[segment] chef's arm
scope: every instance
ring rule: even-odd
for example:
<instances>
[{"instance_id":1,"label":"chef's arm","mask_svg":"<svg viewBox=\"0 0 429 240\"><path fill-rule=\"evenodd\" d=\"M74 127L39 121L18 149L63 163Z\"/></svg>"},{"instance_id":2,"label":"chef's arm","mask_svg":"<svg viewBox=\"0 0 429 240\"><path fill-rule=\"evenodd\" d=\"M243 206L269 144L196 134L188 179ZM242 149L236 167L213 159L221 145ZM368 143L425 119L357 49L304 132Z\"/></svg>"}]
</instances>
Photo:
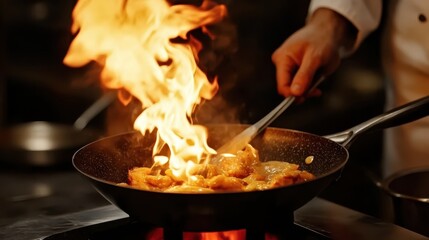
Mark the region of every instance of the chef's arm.
<instances>
[{"instance_id":1,"label":"chef's arm","mask_svg":"<svg viewBox=\"0 0 429 240\"><path fill-rule=\"evenodd\" d=\"M354 26L357 31L355 41L352 49L349 49L343 56L350 54L359 47L362 41L372 32L379 26L381 18L382 10L382 0L312 0L309 5L308 18L311 18L318 9L323 8L329 9L342 16L346 19Z\"/></svg>"},{"instance_id":2,"label":"chef's arm","mask_svg":"<svg viewBox=\"0 0 429 240\"><path fill-rule=\"evenodd\" d=\"M371 6L379 0L344 0L340 1L326 0L313 0L310 5L308 18L306 25L290 36L272 55L272 60L276 67L277 87L279 94L286 96L294 95L297 96L302 96L310 86L310 83L321 75L328 75L334 72L338 67L342 58L351 53L357 48L366 35L378 26L379 17L375 16L373 23L367 19L361 19L357 18L358 14L350 12L352 9L357 10L351 6L336 6L335 4L350 2L354 2L365 5L365 2ZM363 17L371 15L369 12L378 12L370 10ZM325 4L328 2L332 5Z\"/></svg>"}]
</instances>

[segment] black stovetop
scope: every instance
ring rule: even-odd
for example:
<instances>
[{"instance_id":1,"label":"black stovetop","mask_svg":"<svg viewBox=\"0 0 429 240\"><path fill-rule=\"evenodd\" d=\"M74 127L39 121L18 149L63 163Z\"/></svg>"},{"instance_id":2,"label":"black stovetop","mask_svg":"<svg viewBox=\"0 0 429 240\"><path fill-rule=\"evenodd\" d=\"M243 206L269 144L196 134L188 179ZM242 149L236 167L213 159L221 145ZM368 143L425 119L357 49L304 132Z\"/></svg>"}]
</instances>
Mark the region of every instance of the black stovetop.
<instances>
[{"instance_id":1,"label":"black stovetop","mask_svg":"<svg viewBox=\"0 0 429 240\"><path fill-rule=\"evenodd\" d=\"M11 224L0 229L0 239L33 239L64 240L71 239L75 240L88 239L96 240L123 239L147 239L147 234L153 230L152 226L140 224L131 220L128 215L113 205L107 205L91 209L57 216L40 218L36 217ZM428 238L393 224L384 222L376 218L361 213L320 198L316 198L294 212L294 224L285 224L285 231L276 235L280 239L308 240L313 239L345 239L349 240L383 239L401 240L405 239L410 240L424 239ZM262 235L251 229L247 229L249 234L246 239L264 239L264 232ZM175 234L173 238L164 239L177 239ZM160 240L164 238L155 238Z\"/></svg>"},{"instance_id":2,"label":"black stovetop","mask_svg":"<svg viewBox=\"0 0 429 240\"><path fill-rule=\"evenodd\" d=\"M134 221L128 218L124 218L122 219L114 220L85 227L71 230L51 235L43 239L46 240L85 240L89 239L94 240L114 240L118 239L137 240L142 240L146 239L151 240L176 239L193 240L202 240L210 234L211 239L229 239L264 240L291 239L300 240L308 240L331 239L330 237L321 233L315 232L297 224L294 224L288 227L280 233L275 233L256 231L252 229L247 229L231 230L223 232L200 233L198 232L175 232L173 233L161 228L154 227ZM236 233L236 235L232 235L232 231Z\"/></svg>"}]
</instances>

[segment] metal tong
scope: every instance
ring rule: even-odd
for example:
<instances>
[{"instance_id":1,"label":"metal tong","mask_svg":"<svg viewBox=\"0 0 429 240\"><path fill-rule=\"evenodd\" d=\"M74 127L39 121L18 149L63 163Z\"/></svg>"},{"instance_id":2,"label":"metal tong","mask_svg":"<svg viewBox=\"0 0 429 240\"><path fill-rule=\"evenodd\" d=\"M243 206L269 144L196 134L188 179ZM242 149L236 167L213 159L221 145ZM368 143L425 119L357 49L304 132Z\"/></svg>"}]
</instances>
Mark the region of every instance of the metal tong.
<instances>
[{"instance_id":1,"label":"metal tong","mask_svg":"<svg viewBox=\"0 0 429 240\"><path fill-rule=\"evenodd\" d=\"M217 149L217 154L209 161L212 163L216 163L220 161L222 154L229 153L234 153L244 148L252 140L267 127L278 117L295 101L296 97L294 96L287 97L277 106L265 116L257 122L250 126L230 140ZM325 79L324 75L315 82L311 88L306 91L309 93L315 89Z\"/></svg>"}]
</instances>

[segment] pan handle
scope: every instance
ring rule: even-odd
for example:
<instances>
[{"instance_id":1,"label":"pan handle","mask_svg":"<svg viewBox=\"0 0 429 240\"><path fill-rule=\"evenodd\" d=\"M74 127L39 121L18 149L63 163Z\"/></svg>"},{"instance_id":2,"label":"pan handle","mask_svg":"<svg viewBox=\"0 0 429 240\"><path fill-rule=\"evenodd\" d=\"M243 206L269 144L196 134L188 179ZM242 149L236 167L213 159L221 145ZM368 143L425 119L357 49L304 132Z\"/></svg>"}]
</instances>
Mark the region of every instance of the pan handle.
<instances>
[{"instance_id":1,"label":"pan handle","mask_svg":"<svg viewBox=\"0 0 429 240\"><path fill-rule=\"evenodd\" d=\"M421 118L429 115L429 95L395 108L382 114L372 118L347 130L337 133L325 136L324 137L336 142L340 144L346 148L349 148L352 142L359 136L364 133L375 130L380 130L401 125L410 122L414 121Z\"/></svg>"}]
</instances>

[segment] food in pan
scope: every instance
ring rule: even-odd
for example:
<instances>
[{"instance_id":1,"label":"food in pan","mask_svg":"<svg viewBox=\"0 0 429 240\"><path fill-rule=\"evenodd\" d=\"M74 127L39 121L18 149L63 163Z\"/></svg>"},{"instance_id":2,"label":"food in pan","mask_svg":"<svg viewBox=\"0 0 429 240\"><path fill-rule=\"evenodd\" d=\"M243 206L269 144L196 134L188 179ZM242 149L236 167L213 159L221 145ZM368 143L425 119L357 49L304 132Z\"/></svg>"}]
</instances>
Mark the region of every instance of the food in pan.
<instances>
[{"instance_id":1,"label":"food in pan","mask_svg":"<svg viewBox=\"0 0 429 240\"><path fill-rule=\"evenodd\" d=\"M229 191L247 191L264 190L279 187L287 186L293 184L307 181L316 177L308 171L299 169L299 165L281 161L271 161L261 162L259 158L258 151L249 144L244 150L238 151L236 155L226 156L217 164L196 164L190 173L191 176L185 181L181 180L174 176L168 167L161 168L156 166L150 168L144 167L137 167L128 171L128 183L121 183L120 185L130 186L135 188L152 191L171 192L206 192Z\"/></svg>"}]
</instances>

